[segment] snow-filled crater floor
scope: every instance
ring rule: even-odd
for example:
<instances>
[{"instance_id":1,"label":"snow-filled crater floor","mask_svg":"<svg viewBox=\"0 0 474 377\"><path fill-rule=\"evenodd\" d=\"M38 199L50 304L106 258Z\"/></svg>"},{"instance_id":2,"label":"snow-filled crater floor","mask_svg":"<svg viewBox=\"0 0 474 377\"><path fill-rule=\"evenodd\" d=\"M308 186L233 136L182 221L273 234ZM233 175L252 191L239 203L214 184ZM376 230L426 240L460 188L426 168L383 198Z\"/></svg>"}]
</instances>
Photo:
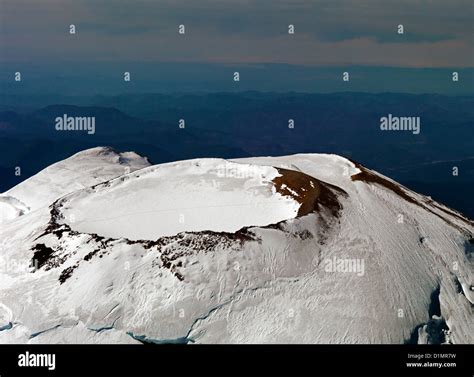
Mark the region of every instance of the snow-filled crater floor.
<instances>
[{"instance_id":1,"label":"snow-filled crater floor","mask_svg":"<svg viewBox=\"0 0 474 377\"><path fill-rule=\"evenodd\" d=\"M152 240L186 231L215 231L234 232L246 226L264 226L297 217L300 203L291 196L278 191L274 180L281 175L274 167L243 164L214 159L200 159L149 167L74 193L64 199L61 210L62 221L78 232L94 233L105 237Z\"/></svg>"}]
</instances>

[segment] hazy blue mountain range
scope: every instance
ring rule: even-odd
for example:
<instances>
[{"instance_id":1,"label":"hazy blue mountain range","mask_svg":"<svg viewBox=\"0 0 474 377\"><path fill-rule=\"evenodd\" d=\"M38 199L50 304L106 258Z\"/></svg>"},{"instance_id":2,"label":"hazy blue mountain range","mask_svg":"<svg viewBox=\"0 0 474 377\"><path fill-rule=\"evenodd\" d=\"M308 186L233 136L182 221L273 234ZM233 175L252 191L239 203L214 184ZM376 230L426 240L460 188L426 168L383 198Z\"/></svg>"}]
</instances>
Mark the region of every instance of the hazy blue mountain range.
<instances>
[{"instance_id":1,"label":"hazy blue mountain range","mask_svg":"<svg viewBox=\"0 0 474 377\"><path fill-rule=\"evenodd\" d=\"M5 190L51 164L81 150L100 145L108 145L120 150L132 150L148 157L155 163L202 157L232 158L270 155L274 156L301 153L336 153L350 158L391 177L410 187L457 209L473 218L474 206L471 195L474 178L474 140L471 135L474 124L474 95L450 96L431 94L420 95L392 93L344 93L322 94L242 92L237 93L155 94L127 94L115 96L71 96L42 98L32 95L3 96L0 106L0 192ZM78 131L60 132L54 129L54 119L64 114L71 116L95 116L97 132L93 135ZM400 116L420 116L422 130L418 136L408 131L380 131L380 118L389 114ZM14 166L22 166L22 175L18 178L14 174ZM459 176L452 176L452 166L459 167ZM179 118L186 121L185 130L178 127ZM294 119L295 129L288 129L288 119Z\"/></svg>"}]
</instances>

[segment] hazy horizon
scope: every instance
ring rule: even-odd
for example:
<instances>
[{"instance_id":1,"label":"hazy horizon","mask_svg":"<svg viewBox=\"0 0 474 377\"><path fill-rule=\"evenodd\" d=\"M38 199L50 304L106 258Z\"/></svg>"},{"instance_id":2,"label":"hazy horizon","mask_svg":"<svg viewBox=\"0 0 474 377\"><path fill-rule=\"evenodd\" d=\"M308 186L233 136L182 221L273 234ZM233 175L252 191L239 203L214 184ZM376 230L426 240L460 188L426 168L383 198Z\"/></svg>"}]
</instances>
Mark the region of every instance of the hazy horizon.
<instances>
[{"instance_id":1,"label":"hazy horizon","mask_svg":"<svg viewBox=\"0 0 474 377\"><path fill-rule=\"evenodd\" d=\"M117 0L112 8L107 1L78 0L74 1L45 0L40 3L22 0L4 0L0 5L0 87L4 93L56 93L64 95L99 94L115 94L135 92L150 92L277 91L331 92L350 91L459 94L472 93L474 85L474 35L472 29L473 2L464 0L424 2L363 0L355 2L338 0L328 1L289 0L231 1L202 0L198 2L161 0L153 2ZM350 81L342 81L343 72L349 72ZM241 75L238 83L232 79L236 70ZM452 81L453 72L459 73L459 81ZM21 81L15 81L15 72L21 72ZM130 81L124 81L124 72L130 72ZM399 33L399 25L403 25L403 34ZM290 24L293 28L294 35L289 32Z\"/></svg>"}]
</instances>

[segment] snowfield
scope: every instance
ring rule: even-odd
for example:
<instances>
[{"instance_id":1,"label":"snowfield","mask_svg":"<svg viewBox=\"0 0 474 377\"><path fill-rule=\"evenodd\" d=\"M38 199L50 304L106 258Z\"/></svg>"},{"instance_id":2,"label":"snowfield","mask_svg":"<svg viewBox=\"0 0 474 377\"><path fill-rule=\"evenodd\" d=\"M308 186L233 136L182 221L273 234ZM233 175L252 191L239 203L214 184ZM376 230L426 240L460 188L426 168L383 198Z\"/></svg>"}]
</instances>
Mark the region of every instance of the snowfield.
<instances>
[{"instance_id":1,"label":"snowfield","mask_svg":"<svg viewBox=\"0 0 474 377\"><path fill-rule=\"evenodd\" d=\"M56 163L4 193L4 194L14 198L24 203L32 210L49 205L55 200L62 196L79 189L85 188L93 185L148 166L150 165L147 159L140 156L133 152L118 153L109 148L102 148L100 147L87 150L76 154L66 160Z\"/></svg>"},{"instance_id":2,"label":"snowfield","mask_svg":"<svg viewBox=\"0 0 474 377\"><path fill-rule=\"evenodd\" d=\"M280 174L272 167L244 165L215 159L202 159L156 166L141 170L131 175L113 180L93 188L75 193L69 196L65 204L69 208L62 212L68 224L74 229L82 232L93 233L116 238L125 237L132 240L145 239L149 240L176 234L183 231L202 231L206 230L234 232L245 226L270 224L296 217L299 206L298 202L276 192L271 180Z\"/></svg>"},{"instance_id":3,"label":"snowfield","mask_svg":"<svg viewBox=\"0 0 474 377\"><path fill-rule=\"evenodd\" d=\"M356 163L336 155L312 154L232 160L201 159L151 166L148 160L132 152L119 153L109 148L94 148L77 154L46 169L0 196L0 343L474 343L474 280L473 276L474 222L442 205Z\"/></svg>"}]
</instances>

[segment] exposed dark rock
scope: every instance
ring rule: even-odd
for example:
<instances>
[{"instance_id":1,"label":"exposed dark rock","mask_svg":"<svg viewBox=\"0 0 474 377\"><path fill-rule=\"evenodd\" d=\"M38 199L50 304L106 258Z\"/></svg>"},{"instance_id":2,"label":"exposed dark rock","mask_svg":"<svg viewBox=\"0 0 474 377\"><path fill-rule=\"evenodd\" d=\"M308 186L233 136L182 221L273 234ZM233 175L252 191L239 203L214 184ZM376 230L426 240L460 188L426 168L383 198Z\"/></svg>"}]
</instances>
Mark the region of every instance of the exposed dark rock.
<instances>
[{"instance_id":1,"label":"exposed dark rock","mask_svg":"<svg viewBox=\"0 0 474 377\"><path fill-rule=\"evenodd\" d=\"M48 247L44 244L39 243L41 244L36 244L32 249L34 252L33 257L30 265L39 269L48 264L51 260L55 252L52 248Z\"/></svg>"},{"instance_id":2,"label":"exposed dark rock","mask_svg":"<svg viewBox=\"0 0 474 377\"><path fill-rule=\"evenodd\" d=\"M282 195L291 197L300 204L297 216L300 217L319 210L323 207L329 210L336 217L342 208L342 206L338 199L338 195L347 196L345 191L337 187L321 181L302 172L280 168L276 168L281 175L273 179L273 183L277 191Z\"/></svg>"},{"instance_id":3,"label":"exposed dark rock","mask_svg":"<svg viewBox=\"0 0 474 377\"><path fill-rule=\"evenodd\" d=\"M59 279L60 284L62 284L68 279L72 276L73 271L78 267L77 263L76 265L68 267L61 272Z\"/></svg>"}]
</instances>

